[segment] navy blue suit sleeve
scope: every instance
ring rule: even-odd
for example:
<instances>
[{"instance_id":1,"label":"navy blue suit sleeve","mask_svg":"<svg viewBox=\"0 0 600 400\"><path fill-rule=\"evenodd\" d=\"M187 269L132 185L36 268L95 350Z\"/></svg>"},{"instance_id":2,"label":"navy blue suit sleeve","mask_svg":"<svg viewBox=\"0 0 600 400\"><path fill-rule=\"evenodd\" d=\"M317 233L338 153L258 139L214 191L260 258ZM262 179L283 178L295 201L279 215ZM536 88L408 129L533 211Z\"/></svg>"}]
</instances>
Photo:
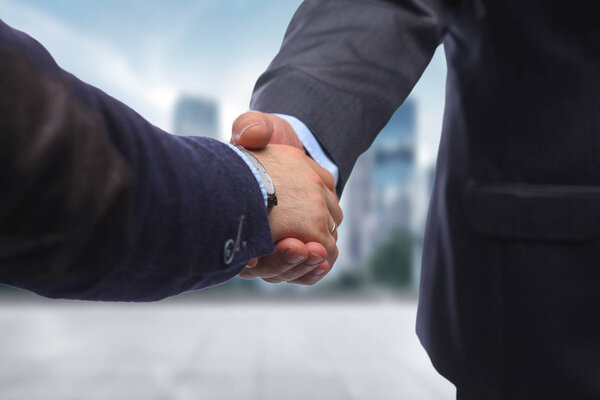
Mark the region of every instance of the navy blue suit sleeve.
<instances>
[{"instance_id":1,"label":"navy blue suit sleeve","mask_svg":"<svg viewBox=\"0 0 600 400\"><path fill-rule=\"evenodd\" d=\"M269 254L273 246L263 198L254 176L242 159L226 145L210 138L173 136L153 126L127 106L61 69L40 43L0 21L0 188L0 282L54 298L127 301L150 301L222 283L237 275L249 259Z\"/></svg>"}]
</instances>

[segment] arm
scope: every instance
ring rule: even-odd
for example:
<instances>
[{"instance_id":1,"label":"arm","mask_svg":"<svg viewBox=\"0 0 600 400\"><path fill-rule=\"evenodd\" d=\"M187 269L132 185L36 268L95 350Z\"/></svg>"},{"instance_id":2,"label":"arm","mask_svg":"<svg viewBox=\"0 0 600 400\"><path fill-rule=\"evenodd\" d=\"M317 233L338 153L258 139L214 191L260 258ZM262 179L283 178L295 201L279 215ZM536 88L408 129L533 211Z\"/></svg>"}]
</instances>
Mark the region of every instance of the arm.
<instances>
[{"instance_id":1,"label":"arm","mask_svg":"<svg viewBox=\"0 0 600 400\"><path fill-rule=\"evenodd\" d=\"M148 301L221 283L237 275L251 258L269 254L273 249L271 230L260 190L252 173L239 156L226 145L206 138L172 136L151 125L128 107L59 68L49 54L38 42L0 22L0 186L0 282L26 289L51 297L86 299ZM240 232L240 247L228 258L224 247L230 238L235 240Z\"/></svg>"},{"instance_id":2,"label":"arm","mask_svg":"<svg viewBox=\"0 0 600 400\"><path fill-rule=\"evenodd\" d=\"M444 32L442 24L444 9L436 0L398 0L394 2L381 0L306 0L299 8L290 24L280 51L266 71L257 82L251 103L252 111L243 114L234 122L231 141L252 148L258 148L269 142L286 144L307 149L315 159L335 177L337 193L341 193L356 160L369 146L396 109L405 99L431 58ZM293 249L283 244L278 244L275 254L261 261L269 270L289 268L287 264L281 262L281 255ZM321 278L312 272L300 282L312 284ZM301 122L297 127L285 115L294 117ZM309 145L314 138L320 148ZM298 129L304 130L299 136Z\"/></svg>"},{"instance_id":3,"label":"arm","mask_svg":"<svg viewBox=\"0 0 600 400\"><path fill-rule=\"evenodd\" d=\"M294 116L307 126L339 169L339 179L337 188L340 193L358 156L368 148L376 136L407 96L429 62L444 32L440 22L441 8L433 2L414 0L393 1L373 0L307 0L301 5L291 22L279 53L257 82L251 104L252 109L268 113L276 113Z\"/></svg>"}]
</instances>

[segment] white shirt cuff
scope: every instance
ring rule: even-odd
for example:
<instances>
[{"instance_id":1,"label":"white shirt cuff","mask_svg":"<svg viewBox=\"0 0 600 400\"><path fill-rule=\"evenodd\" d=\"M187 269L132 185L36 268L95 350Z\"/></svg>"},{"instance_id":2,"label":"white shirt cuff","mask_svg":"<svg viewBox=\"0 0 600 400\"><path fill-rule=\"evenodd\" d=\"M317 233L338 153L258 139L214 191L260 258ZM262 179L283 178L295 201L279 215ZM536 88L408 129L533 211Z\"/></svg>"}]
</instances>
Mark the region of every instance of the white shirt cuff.
<instances>
[{"instance_id":1,"label":"white shirt cuff","mask_svg":"<svg viewBox=\"0 0 600 400\"><path fill-rule=\"evenodd\" d=\"M330 172L334 178L335 186L338 183L339 173L337 165L325 154L321 146L313 134L304 123L295 117L283 114L275 114L288 122L294 130L300 140L303 144L305 148L314 160L322 167Z\"/></svg>"},{"instance_id":2,"label":"white shirt cuff","mask_svg":"<svg viewBox=\"0 0 600 400\"><path fill-rule=\"evenodd\" d=\"M235 146L228 143L226 143L231 149L237 153L251 170L259 185L262 194L264 199L265 209L268 205L268 196L261 177L257 170L248 159L248 157Z\"/></svg>"}]
</instances>

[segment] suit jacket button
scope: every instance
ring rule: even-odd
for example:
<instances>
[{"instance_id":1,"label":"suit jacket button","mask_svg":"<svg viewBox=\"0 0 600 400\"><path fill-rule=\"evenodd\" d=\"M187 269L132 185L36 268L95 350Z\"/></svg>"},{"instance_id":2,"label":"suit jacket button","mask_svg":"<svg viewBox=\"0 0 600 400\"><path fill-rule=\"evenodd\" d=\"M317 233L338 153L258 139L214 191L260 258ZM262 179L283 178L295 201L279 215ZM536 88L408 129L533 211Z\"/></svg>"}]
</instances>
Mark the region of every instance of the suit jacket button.
<instances>
[{"instance_id":1,"label":"suit jacket button","mask_svg":"<svg viewBox=\"0 0 600 400\"><path fill-rule=\"evenodd\" d=\"M232 262L234 257L235 251L235 241L232 239L230 239L226 241L224 249L224 263L229 266Z\"/></svg>"}]
</instances>

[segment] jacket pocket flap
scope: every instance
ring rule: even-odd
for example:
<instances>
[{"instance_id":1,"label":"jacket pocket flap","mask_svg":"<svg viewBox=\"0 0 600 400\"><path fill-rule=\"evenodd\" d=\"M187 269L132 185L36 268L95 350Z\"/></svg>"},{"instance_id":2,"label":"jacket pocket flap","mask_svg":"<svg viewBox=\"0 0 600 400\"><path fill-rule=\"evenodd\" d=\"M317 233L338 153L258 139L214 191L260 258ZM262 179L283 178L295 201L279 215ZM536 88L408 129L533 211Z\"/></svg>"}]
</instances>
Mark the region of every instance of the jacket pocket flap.
<instances>
[{"instance_id":1,"label":"jacket pocket flap","mask_svg":"<svg viewBox=\"0 0 600 400\"><path fill-rule=\"evenodd\" d=\"M590 186L538 185L501 183L486 184L470 183L465 189L465 202L467 217L470 225L477 232L494 237L530 240L579 241L594 238L600 230L600 187Z\"/></svg>"}]
</instances>

